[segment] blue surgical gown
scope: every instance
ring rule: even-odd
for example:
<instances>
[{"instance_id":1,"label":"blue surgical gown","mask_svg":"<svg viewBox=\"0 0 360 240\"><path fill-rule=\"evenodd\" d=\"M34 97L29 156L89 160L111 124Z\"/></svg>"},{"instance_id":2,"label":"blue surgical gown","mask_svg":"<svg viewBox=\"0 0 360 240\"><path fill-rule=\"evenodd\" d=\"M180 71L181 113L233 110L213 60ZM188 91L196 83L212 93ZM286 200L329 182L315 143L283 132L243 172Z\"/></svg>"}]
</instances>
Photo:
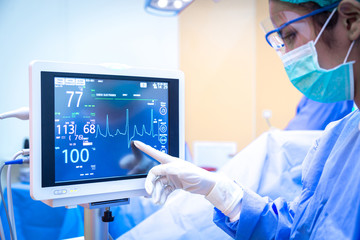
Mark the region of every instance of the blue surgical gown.
<instances>
[{"instance_id":1,"label":"blue surgical gown","mask_svg":"<svg viewBox=\"0 0 360 240\"><path fill-rule=\"evenodd\" d=\"M301 195L292 202L288 202L281 198L274 200L262 197L248 189L244 189L244 195L242 201L242 208L239 220L231 223L228 217L224 216L219 210L215 209L214 222L227 233L235 239L334 239L360 239L360 132L359 128L360 120L360 113L357 109L343 119L329 125L321 136L310 149L303 163L302 181L303 185Z\"/></svg>"},{"instance_id":2,"label":"blue surgical gown","mask_svg":"<svg viewBox=\"0 0 360 240\"><path fill-rule=\"evenodd\" d=\"M341 119L351 112L353 107L353 101L345 101L333 103L322 103L314 101L303 96L298 105L296 111L296 115L290 121L285 129L286 130L324 130L328 123Z\"/></svg>"}]
</instances>

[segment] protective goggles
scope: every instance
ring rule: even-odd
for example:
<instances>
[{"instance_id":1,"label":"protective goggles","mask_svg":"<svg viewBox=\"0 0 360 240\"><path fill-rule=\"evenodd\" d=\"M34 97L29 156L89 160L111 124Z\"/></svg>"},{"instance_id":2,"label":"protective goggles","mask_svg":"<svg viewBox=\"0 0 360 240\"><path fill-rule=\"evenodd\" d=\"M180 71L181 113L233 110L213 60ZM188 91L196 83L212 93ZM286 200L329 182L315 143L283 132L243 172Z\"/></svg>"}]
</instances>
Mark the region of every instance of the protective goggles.
<instances>
[{"instance_id":1,"label":"protective goggles","mask_svg":"<svg viewBox=\"0 0 360 240\"><path fill-rule=\"evenodd\" d=\"M313 40L314 36L308 21L304 20L307 18L323 12L329 11L337 7L340 1L325 7L318 9L307 14L302 16L295 12L285 11L277 14L271 18L268 18L261 22L260 24L265 33L265 36L267 43L277 51L279 55L285 54L286 50L292 50ZM283 23L280 27L276 26L275 22L279 22Z\"/></svg>"}]
</instances>

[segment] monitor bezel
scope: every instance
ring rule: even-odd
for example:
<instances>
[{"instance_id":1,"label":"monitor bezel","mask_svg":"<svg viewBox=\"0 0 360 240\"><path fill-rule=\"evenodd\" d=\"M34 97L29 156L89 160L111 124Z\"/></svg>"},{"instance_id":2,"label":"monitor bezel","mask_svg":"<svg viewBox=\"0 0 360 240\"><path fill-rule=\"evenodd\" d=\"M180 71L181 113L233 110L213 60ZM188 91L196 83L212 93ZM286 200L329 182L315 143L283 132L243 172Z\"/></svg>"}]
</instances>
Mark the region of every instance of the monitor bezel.
<instances>
[{"instance_id":1,"label":"monitor bezel","mask_svg":"<svg viewBox=\"0 0 360 240\"><path fill-rule=\"evenodd\" d=\"M110 200L116 196L133 196L146 195L144 188L145 175L132 178L121 178L102 181L83 181L75 183L57 184L51 185L43 185L43 171L47 171L43 167L43 142L46 138L42 130L46 122L42 117L44 101L47 101L46 97L42 91L41 82L41 76L42 72L73 74L102 75L103 77L126 76L151 78L171 80L178 82L178 105L179 127L178 156L183 159L185 142L184 137L184 77L182 71L163 70L127 67L114 65L104 65L82 64L56 62L38 61L33 61L30 66L30 141L31 145L30 150L30 191L32 198L43 201L47 200L68 198L73 199L74 204L78 204L87 203L100 200ZM64 194L54 194L60 192Z\"/></svg>"}]
</instances>

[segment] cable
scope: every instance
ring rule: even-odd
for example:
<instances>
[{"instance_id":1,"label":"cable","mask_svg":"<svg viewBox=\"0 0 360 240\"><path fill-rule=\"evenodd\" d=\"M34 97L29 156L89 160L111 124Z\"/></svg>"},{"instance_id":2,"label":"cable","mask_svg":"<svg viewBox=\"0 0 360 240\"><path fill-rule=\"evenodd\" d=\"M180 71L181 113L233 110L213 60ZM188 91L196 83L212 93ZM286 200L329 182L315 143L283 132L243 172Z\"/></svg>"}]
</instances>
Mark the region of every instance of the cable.
<instances>
[{"instance_id":1,"label":"cable","mask_svg":"<svg viewBox=\"0 0 360 240\"><path fill-rule=\"evenodd\" d=\"M11 165L14 164L18 164L29 163L29 149L24 149L14 154L13 159L12 161L8 161L3 163L0 169L0 191L1 197L4 207L6 214L7 219L9 226L11 238L12 240L16 240L17 239L15 222L13 208L13 204L11 188ZM7 165L8 165L7 186L7 196L8 204L9 208L6 207L6 205L3 194L1 183L1 175L3 168ZM22 159L18 159L16 158L21 155L25 155L28 156ZM5 239L3 232L3 227L1 223L2 237L1 235L2 239Z\"/></svg>"},{"instance_id":2,"label":"cable","mask_svg":"<svg viewBox=\"0 0 360 240\"><path fill-rule=\"evenodd\" d=\"M11 170L12 166L8 164L6 184L7 190L7 201L9 216L12 228L14 234L15 240L17 239L17 235L16 230L14 212L13 207L13 203L11 187ZM5 165L7 165L6 162ZM17 159L16 161L18 161Z\"/></svg>"},{"instance_id":3,"label":"cable","mask_svg":"<svg viewBox=\"0 0 360 240\"><path fill-rule=\"evenodd\" d=\"M8 162L5 162L5 165L8 165L7 174L7 180L6 184L7 188L7 200L9 216L13 232L16 240L17 236L16 228L15 224L15 220L13 207L13 203L11 187L11 165L8 164ZM23 150L14 154L13 159L12 163L18 162L21 163L20 160L15 160L18 156L26 154Z\"/></svg>"},{"instance_id":4,"label":"cable","mask_svg":"<svg viewBox=\"0 0 360 240\"><path fill-rule=\"evenodd\" d=\"M1 166L0 171L0 191L1 197L4 207L10 230L11 240L17 240L16 236L16 229L13 209L13 205L11 187L11 165L9 165L8 169L7 180L7 196L9 207L9 212L5 204L1 183L1 172L4 167L9 164L21 164L25 161L21 161L15 160L17 161L11 162L12 163L7 162ZM0 120L13 117L23 120L29 120L29 107L23 107L11 111L0 114ZM25 149L18 152L14 155L13 160L14 160L20 155L29 155L29 149ZM0 219L0 233L1 239L5 239L4 231L2 223Z\"/></svg>"},{"instance_id":5,"label":"cable","mask_svg":"<svg viewBox=\"0 0 360 240\"><path fill-rule=\"evenodd\" d=\"M12 111L7 112L0 114L0 121L1 119L10 118L12 117L17 118L23 120L28 120L29 118L29 108L27 107L21 107L23 108L19 108Z\"/></svg>"},{"instance_id":6,"label":"cable","mask_svg":"<svg viewBox=\"0 0 360 240\"><path fill-rule=\"evenodd\" d=\"M24 149L14 154L14 155L12 159L14 160L5 162L5 165L8 165L7 174L7 199L9 215L13 232L15 237L15 240L17 239L17 235L16 228L14 212L13 207L13 203L11 187L11 165L14 164L18 164L29 163L29 156L28 158L29 153L29 149ZM23 159L16 159L19 155L28 156Z\"/></svg>"},{"instance_id":7,"label":"cable","mask_svg":"<svg viewBox=\"0 0 360 240\"><path fill-rule=\"evenodd\" d=\"M3 169L6 165L3 163L0 168L0 191L1 199L3 203L3 206L5 210L6 216L9 226L11 239L13 240L15 239L14 236L13 230L10 219L8 209L7 209L5 201L3 192L1 182L1 173Z\"/></svg>"},{"instance_id":8,"label":"cable","mask_svg":"<svg viewBox=\"0 0 360 240\"><path fill-rule=\"evenodd\" d=\"M16 236L17 236L13 209L13 205L11 187L11 165L8 164L21 164L26 162L28 163L30 159L16 160L19 155L29 155L29 149L25 149L18 152L13 156L13 161L9 161L2 164L0 168L0 192L6 215L9 226L11 238L13 240L17 240ZM0 114L0 120L13 117L23 120L29 120L29 107L23 107L11 111ZM5 165L9 165L7 175L7 197L9 209L7 209L3 194L1 183L1 173ZM0 233L1 239L5 240L5 236L2 222L0 221Z\"/></svg>"},{"instance_id":9,"label":"cable","mask_svg":"<svg viewBox=\"0 0 360 240\"><path fill-rule=\"evenodd\" d=\"M0 220L0 236L2 240L5 240L5 235L3 225L1 219Z\"/></svg>"}]
</instances>

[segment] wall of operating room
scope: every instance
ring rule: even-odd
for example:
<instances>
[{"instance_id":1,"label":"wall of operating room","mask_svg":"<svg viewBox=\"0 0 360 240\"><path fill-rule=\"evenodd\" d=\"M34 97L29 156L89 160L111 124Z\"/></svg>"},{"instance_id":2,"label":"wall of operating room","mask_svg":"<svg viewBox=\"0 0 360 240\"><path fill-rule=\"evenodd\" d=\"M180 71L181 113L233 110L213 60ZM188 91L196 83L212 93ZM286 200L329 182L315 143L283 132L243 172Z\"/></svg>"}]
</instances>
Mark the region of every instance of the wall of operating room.
<instances>
[{"instance_id":1,"label":"wall of operating room","mask_svg":"<svg viewBox=\"0 0 360 240\"><path fill-rule=\"evenodd\" d=\"M151 15L144 11L144 0L123 1L113 0L79 0L75 1L67 0L34 0L30 1L16 0L2 0L0 4L0 108L0 113L24 106L28 106L29 91L28 78L28 68L30 61L37 59L46 60L94 63L107 63L112 62L121 63L133 66L177 69L179 64L178 41L178 21L177 17L165 18ZM8 119L0 122L0 160L9 158L22 147L23 139L29 135L28 122L15 119Z\"/></svg>"},{"instance_id":2,"label":"wall of operating room","mask_svg":"<svg viewBox=\"0 0 360 240\"><path fill-rule=\"evenodd\" d=\"M185 72L186 80L186 138L191 148L194 141L229 141L236 142L239 151L254 139L269 128L263 116L263 110L271 110L272 114L270 122L274 127L282 129L295 114L296 106L301 96L289 81L278 56L266 43L263 32L259 25L262 20L268 16L268 0L246 1L231 0L213 1L197 0L179 16L180 42L180 68Z\"/></svg>"}]
</instances>

